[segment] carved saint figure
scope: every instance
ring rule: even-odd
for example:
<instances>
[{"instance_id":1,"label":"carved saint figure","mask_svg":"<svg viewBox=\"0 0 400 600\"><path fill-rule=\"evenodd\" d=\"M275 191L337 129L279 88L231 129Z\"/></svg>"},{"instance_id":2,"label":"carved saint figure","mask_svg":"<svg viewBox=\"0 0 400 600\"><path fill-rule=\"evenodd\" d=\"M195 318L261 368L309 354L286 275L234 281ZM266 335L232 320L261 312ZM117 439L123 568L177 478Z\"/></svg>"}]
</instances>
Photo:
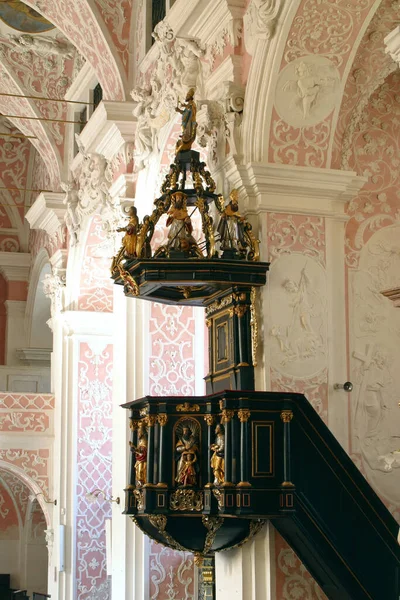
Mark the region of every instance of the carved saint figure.
<instances>
[{"instance_id":1,"label":"carved saint figure","mask_svg":"<svg viewBox=\"0 0 400 600\"><path fill-rule=\"evenodd\" d=\"M192 235L193 229L190 217L187 212L186 199L186 195L182 192L177 192L171 196L171 205L168 211L166 226L170 228L168 234L168 246L172 249L187 252L193 249L197 255L200 252L197 247L197 244Z\"/></svg>"},{"instance_id":2,"label":"carved saint figure","mask_svg":"<svg viewBox=\"0 0 400 600\"><path fill-rule=\"evenodd\" d=\"M220 236L221 249L224 250L232 249L242 253L246 245L244 225L245 221L244 217L239 213L238 198L238 191L235 189L230 192L230 201L223 211L217 230Z\"/></svg>"},{"instance_id":3,"label":"carved saint figure","mask_svg":"<svg viewBox=\"0 0 400 600\"><path fill-rule=\"evenodd\" d=\"M135 166L135 172L143 169L148 163L149 158L153 150L156 149L155 132L151 125L153 117L153 104L154 100L150 91L140 88L135 88L131 93L133 100L137 102L132 114L137 118L134 152Z\"/></svg>"},{"instance_id":4,"label":"carved saint figure","mask_svg":"<svg viewBox=\"0 0 400 600\"><path fill-rule=\"evenodd\" d=\"M389 357L385 349L381 347L371 347L365 356L355 353L355 357L362 361L361 373L362 377L361 384L356 407L355 420L356 431L363 454L371 469L387 472L400 467L400 454L398 450L398 432L392 430L394 420L391 407L396 405L396 392L394 388L394 382L389 369Z\"/></svg>"},{"instance_id":5,"label":"carved saint figure","mask_svg":"<svg viewBox=\"0 0 400 600\"><path fill-rule=\"evenodd\" d=\"M224 455L225 451L225 437L224 430L222 425L218 424L216 427L215 432L216 436L215 441L211 446L211 450L214 452L211 458L211 466L213 470L214 476L214 485L221 485L224 483L225 467Z\"/></svg>"},{"instance_id":6,"label":"carved saint figure","mask_svg":"<svg viewBox=\"0 0 400 600\"><path fill-rule=\"evenodd\" d=\"M178 440L176 447L177 472L175 480L178 484L186 486L192 486L197 484L197 476L199 471L198 458L199 451L197 438L188 425L184 425L182 429L182 433Z\"/></svg>"},{"instance_id":7,"label":"carved saint figure","mask_svg":"<svg viewBox=\"0 0 400 600\"><path fill-rule=\"evenodd\" d=\"M175 154L181 152L190 150L196 137L197 124L196 119L196 104L194 101L194 97L195 91L192 87L188 92L185 99L185 103L179 103L183 108L177 106L175 110L181 114L182 114L182 133L176 144Z\"/></svg>"},{"instance_id":8,"label":"carved saint figure","mask_svg":"<svg viewBox=\"0 0 400 600\"><path fill-rule=\"evenodd\" d=\"M137 446L129 442L130 449L135 455L136 463L135 461L136 485L138 488L146 483L147 473L147 455L148 439L146 429L144 424L140 423L138 429L138 441Z\"/></svg>"},{"instance_id":9,"label":"carved saint figure","mask_svg":"<svg viewBox=\"0 0 400 600\"><path fill-rule=\"evenodd\" d=\"M309 296L309 290L311 283L306 273L306 268L303 266L298 283L289 278L283 282L283 287L288 295L289 299L289 306L292 310L290 323L287 327L284 333L279 326L272 329L271 334L276 337L279 342L281 351L285 356L283 364L298 360L305 360L315 357L318 353L325 353L323 338L314 329L311 320L313 313L313 308Z\"/></svg>"},{"instance_id":10,"label":"carved saint figure","mask_svg":"<svg viewBox=\"0 0 400 600\"><path fill-rule=\"evenodd\" d=\"M137 215L137 211L135 207L131 206L128 211L129 219L128 224L124 227L117 228L117 232L125 232L122 242L125 257L132 257L136 256L136 252L137 236L139 225L139 221Z\"/></svg>"}]
</instances>

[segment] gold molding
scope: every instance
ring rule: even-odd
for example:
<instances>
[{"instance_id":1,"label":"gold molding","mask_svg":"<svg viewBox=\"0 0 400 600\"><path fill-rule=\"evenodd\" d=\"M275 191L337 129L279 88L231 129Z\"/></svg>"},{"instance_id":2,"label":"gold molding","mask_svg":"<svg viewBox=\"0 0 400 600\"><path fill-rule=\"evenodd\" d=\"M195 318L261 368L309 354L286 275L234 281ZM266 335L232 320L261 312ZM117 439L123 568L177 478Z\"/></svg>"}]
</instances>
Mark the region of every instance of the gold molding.
<instances>
[{"instance_id":1,"label":"gold molding","mask_svg":"<svg viewBox=\"0 0 400 600\"><path fill-rule=\"evenodd\" d=\"M179 412L199 412L200 408L199 404L191 404L188 402L186 402L182 404L178 404L176 407L176 411Z\"/></svg>"}]
</instances>

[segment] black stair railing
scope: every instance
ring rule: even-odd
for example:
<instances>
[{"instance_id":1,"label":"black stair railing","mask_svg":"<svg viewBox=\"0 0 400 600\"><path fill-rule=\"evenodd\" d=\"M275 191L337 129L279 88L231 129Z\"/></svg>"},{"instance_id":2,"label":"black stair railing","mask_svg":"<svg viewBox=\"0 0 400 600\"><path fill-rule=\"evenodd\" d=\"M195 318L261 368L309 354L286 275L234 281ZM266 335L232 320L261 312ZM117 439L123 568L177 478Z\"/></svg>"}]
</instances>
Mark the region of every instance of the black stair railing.
<instances>
[{"instance_id":1,"label":"black stair railing","mask_svg":"<svg viewBox=\"0 0 400 600\"><path fill-rule=\"evenodd\" d=\"M292 547L317 581L330 600L400 600L400 549L397 540L400 527L350 458L304 396L299 395L286 401L284 406L294 412L290 425L290 440L291 448L289 457L291 480L294 486L294 506L289 519L272 519L274 526Z\"/></svg>"}]
</instances>

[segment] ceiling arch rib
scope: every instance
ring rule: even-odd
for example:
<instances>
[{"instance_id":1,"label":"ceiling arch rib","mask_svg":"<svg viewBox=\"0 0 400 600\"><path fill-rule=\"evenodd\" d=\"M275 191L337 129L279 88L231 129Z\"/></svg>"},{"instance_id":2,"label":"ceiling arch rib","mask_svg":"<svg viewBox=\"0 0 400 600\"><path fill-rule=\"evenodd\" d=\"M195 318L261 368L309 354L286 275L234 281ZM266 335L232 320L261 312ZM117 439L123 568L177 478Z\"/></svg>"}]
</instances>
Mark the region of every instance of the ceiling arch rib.
<instances>
[{"instance_id":1,"label":"ceiling arch rib","mask_svg":"<svg viewBox=\"0 0 400 600\"><path fill-rule=\"evenodd\" d=\"M104 20L99 18L99 12L92 0L76 0L72 2L68 0L24 0L26 4L30 6L40 13L49 21L59 28L68 39L72 42L93 68L103 89L105 99L117 101L124 101L127 95L127 79L126 72L112 38ZM99 6L112 4L104 0Z\"/></svg>"},{"instance_id":2,"label":"ceiling arch rib","mask_svg":"<svg viewBox=\"0 0 400 600\"><path fill-rule=\"evenodd\" d=\"M96 9L100 14L101 18L112 39L113 44L119 56L125 74L128 78L129 70L129 35L131 23L133 0L120 0L118 3L113 0L88 0L93 11L96 15Z\"/></svg>"},{"instance_id":3,"label":"ceiling arch rib","mask_svg":"<svg viewBox=\"0 0 400 600\"><path fill-rule=\"evenodd\" d=\"M332 158L331 166L335 168L350 169L349 160L352 150L352 142L354 134L357 130L360 119L373 93L398 66L385 51L384 39L400 22L399 10L400 4L397 0L382 0L360 42L346 82L343 95L333 141Z\"/></svg>"},{"instance_id":4,"label":"ceiling arch rib","mask_svg":"<svg viewBox=\"0 0 400 600\"><path fill-rule=\"evenodd\" d=\"M20 97L0 96L0 112L6 115L13 115L25 118L8 118L24 135L36 136L30 140L42 157L46 164L53 191L60 189L61 173L61 163L60 156L51 135L43 122L39 120L33 120L36 118L40 119L40 114L34 104L28 98ZM0 62L0 92L4 93L24 95L28 95L27 93L16 80L11 71L6 69L4 62ZM33 117L33 119L26 118L26 117Z\"/></svg>"}]
</instances>

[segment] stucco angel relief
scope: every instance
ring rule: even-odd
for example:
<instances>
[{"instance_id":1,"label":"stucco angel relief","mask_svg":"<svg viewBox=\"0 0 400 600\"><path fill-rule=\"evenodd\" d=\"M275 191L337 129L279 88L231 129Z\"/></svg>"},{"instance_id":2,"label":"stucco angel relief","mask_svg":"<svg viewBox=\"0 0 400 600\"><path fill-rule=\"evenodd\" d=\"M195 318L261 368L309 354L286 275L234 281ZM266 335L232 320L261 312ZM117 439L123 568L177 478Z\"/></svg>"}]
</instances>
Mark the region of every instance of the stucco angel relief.
<instances>
[{"instance_id":1,"label":"stucco angel relief","mask_svg":"<svg viewBox=\"0 0 400 600\"><path fill-rule=\"evenodd\" d=\"M340 77L335 65L321 55L311 57L304 57L291 62L281 73L277 84L276 99L276 109L283 120L296 127L304 127L313 125L324 120L335 106L339 85Z\"/></svg>"},{"instance_id":2,"label":"stucco angel relief","mask_svg":"<svg viewBox=\"0 0 400 600\"><path fill-rule=\"evenodd\" d=\"M271 358L274 365L280 372L293 376L310 376L320 371L326 361L326 326L324 317L325 305L322 288L323 278L317 263L312 259L299 255L291 257L282 257L277 263L292 261L289 277L274 276L274 272L271 278L271 320L273 324L270 330L270 336L276 340L279 348L274 347ZM294 270L293 266L301 261L302 268ZM280 265L279 272L289 271Z\"/></svg>"}]
</instances>

